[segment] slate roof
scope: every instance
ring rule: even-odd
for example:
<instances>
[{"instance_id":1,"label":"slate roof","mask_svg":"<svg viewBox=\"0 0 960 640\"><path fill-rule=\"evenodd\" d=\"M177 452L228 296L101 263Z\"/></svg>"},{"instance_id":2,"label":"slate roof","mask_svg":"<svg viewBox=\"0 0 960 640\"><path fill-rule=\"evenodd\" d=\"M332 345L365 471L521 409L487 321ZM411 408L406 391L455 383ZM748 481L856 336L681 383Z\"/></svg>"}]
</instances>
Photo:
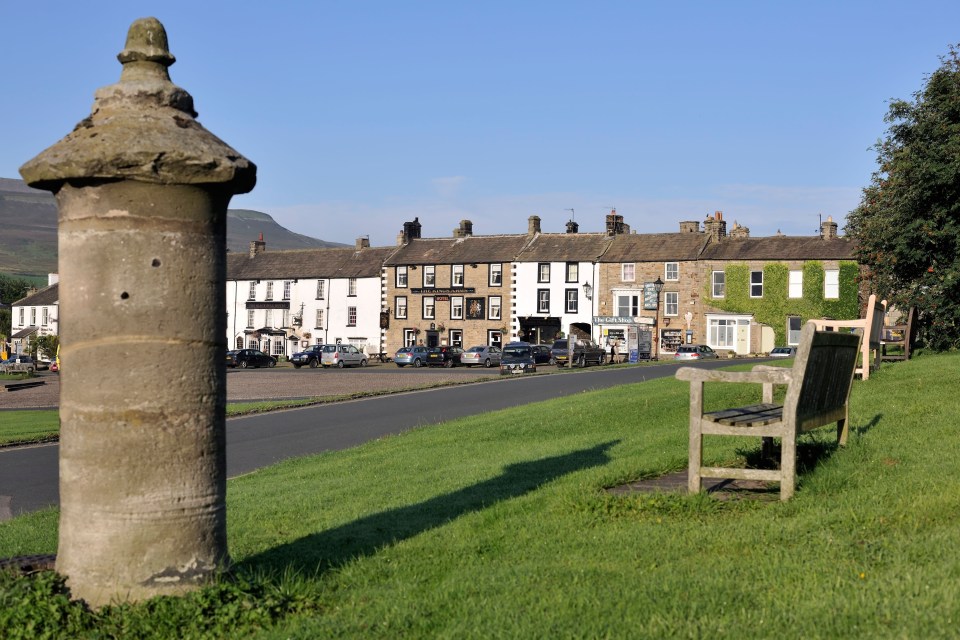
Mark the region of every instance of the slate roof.
<instances>
[{"instance_id":1,"label":"slate roof","mask_svg":"<svg viewBox=\"0 0 960 640\"><path fill-rule=\"evenodd\" d=\"M706 247L701 258L705 260L738 260L742 261L757 260L854 260L856 245L853 241L843 238L824 239L819 236L771 236L740 239L726 238L719 243L712 243Z\"/></svg>"},{"instance_id":2,"label":"slate roof","mask_svg":"<svg viewBox=\"0 0 960 640\"><path fill-rule=\"evenodd\" d=\"M19 300L12 303L12 306L44 306L57 304L59 299L59 283L55 283L26 296Z\"/></svg>"},{"instance_id":3,"label":"slate roof","mask_svg":"<svg viewBox=\"0 0 960 640\"><path fill-rule=\"evenodd\" d=\"M251 258L248 253L227 253L227 280L283 279L306 278L347 278L380 277L383 262L392 253L396 251L397 247L372 247L359 250L352 248L331 248L273 251L264 251Z\"/></svg>"},{"instance_id":4,"label":"slate roof","mask_svg":"<svg viewBox=\"0 0 960 640\"><path fill-rule=\"evenodd\" d=\"M605 234L595 234L542 233L535 236L520 253L516 260L528 262L558 262L563 261L594 262L606 251L613 238Z\"/></svg>"},{"instance_id":5,"label":"slate roof","mask_svg":"<svg viewBox=\"0 0 960 640\"><path fill-rule=\"evenodd\" d=\"M531 238L527 235L512 235L470 236L462 238L417 238L402 246L385 261L385 266L407 265L460 264L503 262L512 262Z\"/></svg>"},{"instance_id":6,"label":"slate roof","mask_svg":"<svg viewBox=\"0 0 960 640\"><path fill-rule=\"evenodd\" d=\"M605 263L683 261L692 261L698 259L708 239L708 235L701 233L662 233L660 234L625 234L614 236L611 240L609 247L599 261Z\"/></svg>"}]
</instances>

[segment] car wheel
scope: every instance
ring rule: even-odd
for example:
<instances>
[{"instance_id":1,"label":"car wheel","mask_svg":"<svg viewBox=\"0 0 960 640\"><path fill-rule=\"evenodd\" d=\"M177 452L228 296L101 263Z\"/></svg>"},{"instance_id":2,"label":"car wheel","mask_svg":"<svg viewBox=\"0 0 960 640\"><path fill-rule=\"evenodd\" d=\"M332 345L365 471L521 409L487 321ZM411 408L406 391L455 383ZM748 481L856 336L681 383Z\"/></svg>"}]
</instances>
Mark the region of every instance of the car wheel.
<instances>
[{"instance_id":1,"label":"car wheel","mask_svg":"<svg viewBox=\"0 0 960 640\"><path fill-rule=\"evenodd\" d=\"M238 366L241 368L245 369L249 366L247 361L241 361Z\"/></svg>"},{"instance_id":2,"label":"car wheel","mask_svg":"<svg viewBox=\"0 0 960 640\"><path fill-rule=\"evenodd\" d=\"M317 368L319 364L318 360L316 359L311 359L309 363L310 368Z\"/></svg>"},{"instance_id":3,"label":"car wheel","mask_svg":"<svg viewBox=\"0 0 960 640\"><path fill-rule=\"evenodd\" d=\"M452 368L454 365L454 363L452 359L450 360L445 361L443 366L447 368Z\"/></svg>"},{"instance_id":4,"label":"car wheel","mask_svg":"<svg viewBox=\"0 0 960 640\"><path fill-rule=\"evenodd\" d=\"M487 358L484 363L485 368L490 368L492 365L491 360L488 358Z\"/></svg>"},{"instance_id":5,"label":"car wheel","mask_svg":"<svg viewBox=\"0 0 960 640\"><path fill-rule=\"evenodd\" d=\"M272 368L276 366L276 362L275 360L271 360L270 362L269 360L268 367L271 368Z\"/></svg>"},{"instance_id":6,"label":"car wheel","mask_svg":"<svg viewBox=\"0 0 960 640\"><path fill-rule=\"evenodd\" d=\"M601 356L600 357L598 363L600 365L602 365L606 363L606 358L605 354Z\"/></svg>"},{"instance_id":7,"label":"car wheel","mask_svg":"<svg viewBox=\"0 0 960 640\"><path fill-rule=\"evenodd\" d=\"M555 358L553 357L551 357L548 363L550 365L557 365L557 362Z\"/></svg>"},{"instance_id":8,"label":"car wheel","mask_svg":"<svg viewBox=\"0 0 960 640\"><path fill-rule=\"evenodd\" d=\"M579 366L580 368L584 368L587 366L586 363L585 355L581 355L580 359L579 360Z\"/></svg>"},{"instance_id":9,"label":"car wheel","mask_svg":"<svg viewBox=\"0 0 960 640\"><path fill-rule=\"evenodd\" d=\"M294 368L297 369L301 368L302 365L298 363L294 363Z\"/></svg>"},{"instance_id":10,"label":"car wheel","mask_svg":"<svg viewBox=\"0 0 960 640\"><path fill-rule=\"evenodd\" d=\"M341 369L344 368L345 365L343 360L339 360L337 363L337 367Z\"/></svg>"},{"instance_id":11,"label":"car wheel","mask_svg":"<svg viewBox=\"0 0 960 640\"><path fill-rule=\"evenodd\" d=\"M362 359L359 366L362 367L366 367L367 365L367 361L366 359Z\"/></svg>"},{"instance_id":12,"label":"car wheel","mask_svg":"<svg viewBox=\"0 0 960 640\"><path fill-rule=\"evenodd\" d=\"M418 368L422 366L422 363L420 359L418 358L414 360L413 365L416 368Z\"/></svg>"}]
</instances>

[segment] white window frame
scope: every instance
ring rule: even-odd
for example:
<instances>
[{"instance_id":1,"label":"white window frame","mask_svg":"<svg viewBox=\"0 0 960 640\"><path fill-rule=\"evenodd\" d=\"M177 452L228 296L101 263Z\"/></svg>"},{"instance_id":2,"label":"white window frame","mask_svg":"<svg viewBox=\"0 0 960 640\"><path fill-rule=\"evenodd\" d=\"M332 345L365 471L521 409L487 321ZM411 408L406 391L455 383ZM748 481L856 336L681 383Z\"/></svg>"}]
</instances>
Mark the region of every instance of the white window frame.
<instances>
[{"instance_id":1,"label":"white window frame","mask_svg":"<svg viewBox=\"0 0 960 640\"><path fill-rule=\"evenodd\" d=\"M25 308L20 306L19 311L19 326L22 327L24 326L25 316Z\"/></svg>"},{"instance_id":2,"label":"white window frame","mask_svg":"<svg viewBox=\"0 0 960 640\"><path fill-rule=\"evenodd\" d=\"M537 270L537 283L550 283L550 263L538 263Z\"/></svg>"},{"instance_id":3,"label":"white window frame","mask_svg":"<svg viewBox=\"0 0 960 640\"><path fill-rule=\"evenodd\" d=\"M488 319L493 320L500 320L502 316L502 296L490 296L488 299Z\"/></svg>"},{"instance_id":4,"label":"white window frame","mask_svg":"<svg viewBox=\"0 0 960 640\"><path fill-rule=\"evenodd\" d=\"M795 346L799 345L802 328L803 325L802 318L798 316L788 316L786 320L787 324L787 342L788 346ZM791 328L791 325L795 325L797 328Z\"/></svg>"},{"instance_id":5,"label":"white window frame","mask_svg":"<svg viewBox=\"0 0 960 640\"><path fill-rule=\"evenodd\" d=\"M408 315L407 304L407 296L396 296L395 301L394 311L396 319L406 319Z\"/></svg>"},{"instance_id":6,"label":"white window frame","mask_svg":"<svg viewBox=\"0 0 960 640\"><path fill-rule=\"evenodd\" d=\"M422 319L436 319L436 302L434 296L424 296L422 299Z\"/></svg>"},{"instance_id":7,"label":"white window frame","mask_svg":"<svg viewBox=\"0 0 960 640\"><path fill-rule=\"evenodd\" d=\"M324 309L318 308L315 315L315 329L324 329Z\"/></svg>"},{"instance_id":8,"label":"white window frame","mask_svg":"<svg viewBox=\"0 0 960 640\"><path fill-rule=\"evenodd\" d=\"M283 281L283 300L290 300L292 283L291 281Z\"/></svg>"},{"instance_id":9,"label":"white window frame","mask_svg":"<svg viewBox=\"0 0 960 640\"><path fill-rule=\"evenodd\" d=\"M489 278L488 282L489 286L502 286L502 263L491 263L489 266Z\"/></svg>"},{"instance_id":10,"label":"white window frame","mask_svg":"<svg viewBox=\"0 0 960 640\"><path fill-rule=\"evenodd\" d=\"M248 300L255 300L256 296L256 282L252 280L249 284Z\"/></svg>"},{"instance_id":11,"label":"white window frame","mask_svg":"<svg viewBox=\"0 0 960 640\"><path fill-rule=\"evenodd\" d=\"M736 336L737 318L710 318L708 322L708 344L711 348L718 349L735 349L737 334Z\"/></svg>"},{"instance_id":12,"label":"white window frame","mask_svg":"<svg viewBox=\"0 0 960 640\"><path fill-rule=\"evenodd\" d=\"M638 292L615 292L614 297L613 306L617 316L628 317L635 317L639 315L642 302L642 295ZM628 313L623 312L624 308Z\"/></svg>"},{"instance_id":13,"label":"white window frame","mask_svg":"<svg viewBox=\"0 0 960 640\"><path fill-rule=\"evenodd\" d=\"M324 299L325 295L325 280L321 279L317 281L317 288L316 299L320 300Z\"/></svg>"},{"instance_id":14,"label":"white window frame","mask_svg":"<svg viewBox=\"0 0 960 640\"><path fill-rule=\"evenodd\" d=\"M621 281L626 282L636 282L636 267L635 263L621 263Z\"/></svg>"},{"instance_id":15,"label":"white window frame","mask_svg":"<svg viewBox=\"0 0 960 640\"><path fill-rule=\"evenodd\" d=\"M788 297L792 299L802 298L803 290L803 270L789 270Z\"/></svg>"},{"instance_id":16,"label":"white window frame","mask_svg":"<svg viewBox=\"0 0 960 640\"><path fill-rule=\"evenodd\" d=\"M763 298L763 270L750 270L749 295L750 298ZM755 274L759 274L759 282L755 282L754 279Z\"/></svg>"},{"instance_id":17,"label":"white window frame","mask_svg":"<svg viewBox=\"0 0 960 640\"><path fill-rule=\"evenodd\" d=\"M824 271L824 299L839 299L840 295L839 280L839 269L829 269Z\"/></svg>"},{"instance_id":18,"label":"white window frame","mask_svg":"<svg viewBox=\"0 0 960 640\"><path fill-rule=\"evenodd\" d=\"M247 328L255 328L255 312L252 308L247 311Z\"/></svg>"},{"instance_id":19,"label":"white window frame","mask_svg":"<svg viewBox=\"0 0 960 640\"><path fill-rule=\"evenodd\" d=\"M712 271L711 278L711 292L713 298L725 298L725 271Z\"/></svg>"},{"instance_id":20,"label":"white window frame","mask_svg":"<svg viewBox=\"0 0 960 640\"><path fill-rule=\"evenodd\" d=\"M679 262L666 262L664 265L664 281L679 281Z\"/></svg>"},{"instance_id":21,"label":"white window frame","mask_svg":"<svg viewBox=\"0 0 960 640\"><path fill-rule=\"evenodd\" d=\"M424 265L423 270L423 288L436 288L436 269L435 265Z\"/></svg>"},{"instance_id":22,"label":"white window frame","mask_svg":"<svg viewBox=\"0 0 960 640\"><path fill-rule=\"evenodd\" d=\"M264 315L264 327L268 327L273 328L273 309L266 309Z\"/></svg>"},{"instance_id":23,"label":"white window frame","mask_svg":"<svg viewBox=\"0 0 960 640\"><path fill-rule=\"evenodd\" d=\"M397 288L408 288L408 270L407 266L397 266L395 274L395 284Z\"/></svg>"},{"instance_id":24,"label":"white window frame","mask_svg":"<svg viewBox=\"0 0 960 640\"><path fill-rule=\"evenodd\" d=\"M273 300L273 289L274 285L273 281L267 281L266 286L266 295L265 300Z\"/></svg>"},{"instance_id":25,"label":"white window frame","mask_svg":"<svg viewBox=\"0 0 960 640\"><path fill-rule=\"evenodd\" d=\"M455 320L462 320L464 317L464 296L451 296L450 307L450 319Z\"/></svg>"},{"instance_id":26,"label":"white window frame","mask_svg":"<svg viewBox=\"0 0 960 640\"><path fill-rule=\"evenodd\" d=\"M31 307L30 314L30 326L36 326L37 324L37 320L36 307Z\"/></svg>"},{"instance_id":27,"label":"white window frame","mask_svg":"<svg viewBox=\"0 0 960 640\"><path fill-rule=\"evenodd\" d=\"M579 300L578 289L574 288L565 289L565 312L569 314L574 314L578 313Z\"/></svg>"},{"instance_id":28,"label":"white window frame","mask_svg":"<svg viewBox=\"0 0 960 640\"><path fill-rule=\"evenodd\" d=\"M537 289L537 314L541 313L550 314L550 289Z\"/></svg>"},{"instance_id":29,"label":"white window frame","mask_svg":"<svg viewBox=\"0 0 960 640\"><path fill-rule=\"evenodd\" d=\"M357 277L349 277L348 280L348 297L357 297Z\"/></svg>"},{"instance_id":30,"label":"white window frame","mask_svg":"<svg viewBox=\"0 0 960 640\"><path fill-rule=\"evenodd\" d=\"M671 291L669 292L664 292L664 316L679 316L679 292Z\"/></svg>"},{"instance_id":31,"label":"white window frame","mask_svg":"<svg viewBox=\"0 0 960 640\"><path fill-rule=\"evenodd\" d=\"M579 277L579 262L567 262L566 265L565 283L578 283Z\"/></svg>"},{"instance_id":32,"label":"white window frame","mask_svg":"<svg viewBox=\"0 0 960 640\"><path fill-rule=\"evenodd\" d=\"M357 306L347 306L347 326L352 327L357 326Z\"/></svg>"},{"instance_id":33,"label":"white window frame","mask_svg":"<svg viewBox=\"0 0 960 640\"><path fill-rule=\"evenodd\" d=\"M43 307L41 314L41 326L45 327L48 325L49 313L49 307Z\"/></svg>"},{"instance_id":34,"label":"white window frame","mask_svg":"<svg viewBox=\"0 0 960 640\"><path fill-rule=\"evenodd\" d=\"M462 264L456 264L451 266L451 287L463 287L465 282L464 265Z\"/></svg>"}]
</instances>

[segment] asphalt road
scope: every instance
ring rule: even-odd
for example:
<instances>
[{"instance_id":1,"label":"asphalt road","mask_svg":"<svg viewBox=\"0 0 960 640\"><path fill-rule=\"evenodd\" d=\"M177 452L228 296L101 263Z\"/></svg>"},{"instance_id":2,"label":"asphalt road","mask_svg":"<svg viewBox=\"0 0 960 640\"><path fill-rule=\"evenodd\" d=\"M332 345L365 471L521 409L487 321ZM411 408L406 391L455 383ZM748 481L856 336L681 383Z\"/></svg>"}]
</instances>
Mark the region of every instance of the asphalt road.
<instances>
[{"instance_id":1,"label":"asphalt road","mask_svg":"<svg viewBox=\"0 0 960 640\"><path fill-rule=\"evenodd\" d=\"M674 375L677 365L672 363L638 367L606 368L598 367L557 375L534 376L404 393L229 419L227 423L227 477L236 477L289 458L348 448L379 437L400 433L411 428L587 391ZM0 449L0 521L58 504L58 445L54 443L18 448ZM694 364L699 367L716 368L730 365L727 359Z\"/></svg>"}]
</instances>

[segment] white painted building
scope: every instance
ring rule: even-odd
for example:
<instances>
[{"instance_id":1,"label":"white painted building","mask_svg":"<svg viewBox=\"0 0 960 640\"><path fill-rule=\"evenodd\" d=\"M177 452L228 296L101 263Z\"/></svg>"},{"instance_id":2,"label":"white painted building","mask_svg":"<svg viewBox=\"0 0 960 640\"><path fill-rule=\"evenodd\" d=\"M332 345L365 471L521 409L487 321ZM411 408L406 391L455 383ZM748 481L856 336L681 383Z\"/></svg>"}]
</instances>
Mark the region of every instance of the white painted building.
<instances>
[{"instance_id":1,"label":"white painted building","mask_svg":"<svg viewBox=\"0 0 960 640\"><path fill-rule=\"evenodd\" d=\"M274 356L289 356L311 344L339 343L352 344L372 354L382 352L383 340L381 325L384 290L382 264L396 247L370 248L367 239L359 239L355 248L292 250L268 252L263 240L252 242L249 254L229 254L227 282L227 348L258 348Z\"/></svg>"},{"instance_id":2,"label":"white painted building","mask_svg":"<svg viewBox=\"0 0 960 640\"><path fill-rule=\"evenodd\" d=\"M48 274L48 286L42 289L29 292L25 297L11 304L11 330L10 345L12 354L27 353L30 339L35 336L58 335L59 313L59 293L58 274ZM48 358L54 354L42 354Z\"/></svg>"},{"instance_id":3,"label":"white painted building","mask_svg":"<svg viewBox=\"0 0 960 640\"><path fill-rule=\"evenodd\" d=\"M577 233L576 223L568 223L568 233L541 233L537 215L529 219L528 231L529 241L512 265L511 286L514 324L511 333L519 339L535 343L551 343L559 334L568 335L571 330L600 342L593 320L597 310L598 288L598 260L610 242L609 235L596 233L584 234Z\"/></svg>"}]
</instances>

